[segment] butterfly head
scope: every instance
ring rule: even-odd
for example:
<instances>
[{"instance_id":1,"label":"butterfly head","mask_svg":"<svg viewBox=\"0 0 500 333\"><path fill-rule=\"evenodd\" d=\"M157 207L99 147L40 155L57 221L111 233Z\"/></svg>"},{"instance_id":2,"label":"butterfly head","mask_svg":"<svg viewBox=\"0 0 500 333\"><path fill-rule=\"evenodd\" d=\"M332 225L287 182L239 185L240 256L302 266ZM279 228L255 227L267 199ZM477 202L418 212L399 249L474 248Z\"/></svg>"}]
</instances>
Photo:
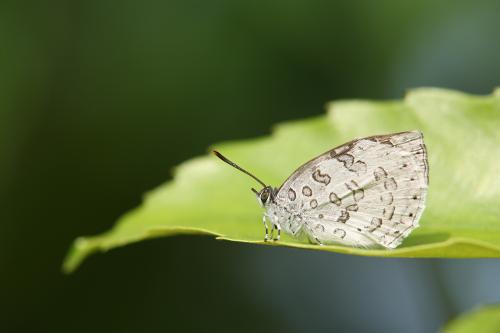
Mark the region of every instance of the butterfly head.
<instances>
[{"instance_id":1,"label":"butterfly head","mask_svg":"<svg viewBox=\"0 0 500 333\"><path fill-rule=\"evenodd\" d=\"M275 196L275 190L270 186L265 186L262 190L258 191L253 188L251 190L256 194L258 202L259 202L262 207L266 207L267 206L272 202L274 202Z\"/></svg>"}]
</instances>

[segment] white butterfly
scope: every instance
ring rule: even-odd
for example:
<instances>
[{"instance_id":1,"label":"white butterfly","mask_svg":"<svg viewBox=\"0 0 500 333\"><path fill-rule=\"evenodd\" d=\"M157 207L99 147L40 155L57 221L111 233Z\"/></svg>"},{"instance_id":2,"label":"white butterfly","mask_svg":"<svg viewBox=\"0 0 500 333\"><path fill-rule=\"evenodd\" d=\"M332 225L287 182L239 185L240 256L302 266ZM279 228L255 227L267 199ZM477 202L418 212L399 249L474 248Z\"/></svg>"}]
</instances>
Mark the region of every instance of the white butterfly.
<instances>
[{"instance_id":1,"label":"white butterfly","mask_svg":"<svg viewBox=\"0 0 500 333\"><path fill-rule=\"evenodd\" d=\"M358 247L373 247L379 245L389 248L396 248L417 226L424 209L428 185L428 166L427 155L422 133L418 131L372 136L351 141L329 151L304 164L291 175L280 188L273 188L265 184L256 177L215 151L216 155L227 163L249 175L264 186L259 192L252 188L260 203L265 209L263 220L266 231L265 240L272 239L274 229L277 229L277 241L282 229L296 238L306 238L316 244L340 244ZM271 236L269 237L267 219L271 225Z\"/></svg>"}]
</instances>

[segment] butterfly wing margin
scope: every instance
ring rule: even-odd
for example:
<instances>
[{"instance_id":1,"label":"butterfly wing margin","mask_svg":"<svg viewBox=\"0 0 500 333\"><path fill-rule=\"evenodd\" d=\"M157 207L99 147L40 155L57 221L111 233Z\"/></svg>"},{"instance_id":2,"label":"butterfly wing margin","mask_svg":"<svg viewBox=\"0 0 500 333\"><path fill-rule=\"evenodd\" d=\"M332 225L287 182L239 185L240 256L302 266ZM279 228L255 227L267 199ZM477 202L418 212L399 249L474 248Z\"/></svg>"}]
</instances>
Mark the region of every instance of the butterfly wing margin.
<instances>
[{"instance_id":1,"label":"butterfly wing margin","mask_svg":"<svg viewBox=\"0 0 500 333\"><path fill-rule=\"evenodd\" d=\"M280 188L277 194L277 198L286 210L302 216L303 230L314 241L325 243L337 243L365 247L378 244L390 248L396 248L406 236L418 226L418 222L425 207L425 200L428 184L428 171L427 154L422 133L418 131L405 132L375 136L354 140L333 149L307 162L293 173Z\"/></svg>"}]
</instances>

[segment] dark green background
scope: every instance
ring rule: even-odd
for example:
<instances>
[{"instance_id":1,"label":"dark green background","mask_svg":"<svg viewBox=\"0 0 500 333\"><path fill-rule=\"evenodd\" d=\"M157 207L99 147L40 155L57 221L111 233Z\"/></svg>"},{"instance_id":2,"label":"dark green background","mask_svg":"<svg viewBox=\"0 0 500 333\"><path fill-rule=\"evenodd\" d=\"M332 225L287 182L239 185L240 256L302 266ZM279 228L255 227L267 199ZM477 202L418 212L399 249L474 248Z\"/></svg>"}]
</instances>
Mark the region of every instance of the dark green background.
<instances>
[{"instance_id":1,"label":"dark green background","mask_svg":"<svg viewBox=\"0 0 500 333\"><path fill-rule=\"evenodd\" d=\"M60 274L61 261L74 237L107 231L119 215L139 204L143 193L170 178L172 167L190 157L204 153L211 143L268 134L273 123L322 114L327 101L342 98L401 98L408 87L439 86L487 95L500 81L499 1L305 1L92 1L48 1L39 2L1 1L0 8L0 330L4 332L86 332L245 331L302 332L308 330L348 332L431 332L457 313L482 303L500 300L499 261L387 260L217 242L205 237L178 237L144 242L90 258L73 276Z\"/></svg>"}]
</instances>

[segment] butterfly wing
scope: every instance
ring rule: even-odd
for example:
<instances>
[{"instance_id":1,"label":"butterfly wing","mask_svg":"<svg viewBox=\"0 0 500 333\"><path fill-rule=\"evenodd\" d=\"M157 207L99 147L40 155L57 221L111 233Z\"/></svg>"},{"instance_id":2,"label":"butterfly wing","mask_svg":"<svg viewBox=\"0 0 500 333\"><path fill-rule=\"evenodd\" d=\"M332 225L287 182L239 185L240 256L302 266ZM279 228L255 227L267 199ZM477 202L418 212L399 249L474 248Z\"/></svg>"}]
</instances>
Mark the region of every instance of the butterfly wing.
<instances>
[{"instance_id":1,"label":"butterfly wing","mask_svg":"<svg viewBox=\"0 0 500 333\"><path fill-rule=\"evenodd\" d=\"M428 185L428 168L427 155L422 133L417 130L386 135L375 136L354 140L333 149L317 157L303 165L290 176L279 189L276 198L278 204L283 206L285 210L300 218L302 230L311 240L321 243L339 243L353 246L368 247L378 244L390 248L396 248L412 230L418 227L418 223L425 206L425 201Z\"/></svg>"}]
</instances>

